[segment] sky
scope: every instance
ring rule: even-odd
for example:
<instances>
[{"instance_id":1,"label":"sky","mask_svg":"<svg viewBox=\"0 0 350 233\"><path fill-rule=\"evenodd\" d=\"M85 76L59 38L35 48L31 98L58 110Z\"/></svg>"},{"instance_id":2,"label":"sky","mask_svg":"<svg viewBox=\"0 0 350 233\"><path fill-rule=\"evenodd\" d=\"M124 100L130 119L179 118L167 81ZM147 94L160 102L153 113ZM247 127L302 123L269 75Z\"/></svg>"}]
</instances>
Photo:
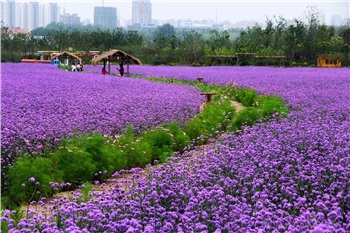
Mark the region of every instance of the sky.
<instances>
[{"instance_id":1,"label":"sky","mask_svg":"<svg viewBox=\"0 0 350 233\"><path fill-rule=\"evenodd\" d=\"M350 0L310 0L306 1L298 0L272 0L268 1L264 0L248 0L246 1L232 0L151 0L152 6L152 18L157 20L182 19L202 20L207 19L213 20L218 22L227 21L234 23L244 20L252 20L261 22L265 22L267 17L271 19L275 16L281 16L288 20L289 19L299 18L302 19L307 11L308 7L316 6L319 11L324 14L324 19L326 24L331 24L331 15L339 15L343 18L350 18ZM41 0L41 2L57 2L65 11L65 13L76 13L80 16L82 20L88 19L93 23L93 16L94 6L102 6L102 0L77 0L73 1L69 0ZM116 7L118 11L121 21L131 20L132 0L104 0L104 6Z\"/></svg>"}]
</instances>

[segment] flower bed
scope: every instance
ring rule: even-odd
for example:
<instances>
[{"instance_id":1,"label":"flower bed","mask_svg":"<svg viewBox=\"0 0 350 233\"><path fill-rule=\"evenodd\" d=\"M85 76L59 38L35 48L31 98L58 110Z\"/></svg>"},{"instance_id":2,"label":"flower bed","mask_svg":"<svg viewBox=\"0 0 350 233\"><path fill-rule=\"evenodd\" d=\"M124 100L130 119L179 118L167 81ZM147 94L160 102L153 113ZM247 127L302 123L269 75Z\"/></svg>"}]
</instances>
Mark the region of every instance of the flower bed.
<instances>
[{"instance_id":1,"label":"flower bed","mask_svg":"<svg viewBox=\"0 0 350 233\"><path fill-rule=\"evenodd\" d=\"M181 77L185 79L192 79L202 75L205 81L226 84L232 82L251 87L262 93L274 93L284 98L292 108L288 118L243 128L238 135L232 134L225 135L205 150L190 151L180 160L174 158L166 164L143 171L136 170L135 174L129 180L131 184L126 190L121 187L97 195L95 199L86 203L68 202L56 210L56 218L48 217L31 218L37 214L33 211L28 219L23 219L17 224L12 224L9 229L34 229L38 222L44 232L149 232L350 232L350 165L350 105L350 82L348 69L327 69L295 68L291 69L243 67L205 67L201 68L179 67L139 67L138 73L153 76L166 72L171 77ZM3 221L7 222L11 213L7 211Z\"/></svg>"},{"instance_id":2,"label":"flower bed","mask_svg":"<svg viewBox=\"0 0 350 233\"><path fill-rule=\"evenodd\" d=\"M204 100L200 95L200 91L192 87L177 85L173 86L141 80L119 78L94 74L62 71L51 65L25 64L6 64L2 64L2 92L1 107L2 113L1 132L2 166L12 161L11 157L20 152L38 153L46 148L53 146L64 137L96 132L109 135L120 134L127 125L132 125L138 131L160 124L177 120L183 123L199 112L199 107Z\"/></svg>"}]
</instances>

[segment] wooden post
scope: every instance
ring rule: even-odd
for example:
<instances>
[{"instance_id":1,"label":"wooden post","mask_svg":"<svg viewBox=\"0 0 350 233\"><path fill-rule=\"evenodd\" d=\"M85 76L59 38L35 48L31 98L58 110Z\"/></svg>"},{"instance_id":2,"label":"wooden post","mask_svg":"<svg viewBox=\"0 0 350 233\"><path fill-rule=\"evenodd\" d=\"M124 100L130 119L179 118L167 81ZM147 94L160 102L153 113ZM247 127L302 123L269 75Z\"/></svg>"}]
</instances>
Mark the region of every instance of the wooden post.
<instances>
[{"instance_id":1,"label":"wooden post","mask_svg":"<svg viewBox=\"0 0 350 233\"><path fill-rule=\"evenodd\" d=\"M110 76L110 65L111 67L110 60L110 55L108 58L108 73Z\"/></svg>"},{"instance_id":2,"label":"wooden post","mask_svg":"<svg viewBox=\"0 0 350 233\"><path fill-rule=\"evenodd\" d=\"M204 82L203 81L203 78L199 77L198 79L197 77L197 81L200 83Z\"/></svg>"},{"instance_id":3,"label":"wooden post","mask_svg":"<svg viewBox=\"0 0 350 233\"><path fill-rule=\"evenodd\" d=\"M206 96L206 100L207 104L209 102L211 102L212 96L213 95L217 93L215 92L204 92L206 93L201 93L201 95L205 95Z\"/></svg>"},{"instance_id":4,"label":"wooden post","mask_svg":"<svg viewBox=\"0 0 350 233\"><path fill-rule=\"evenodd\" d=\"M126 75L129 76L129 61L127 64L127 70Z\"/></svg>"}]
</instances>

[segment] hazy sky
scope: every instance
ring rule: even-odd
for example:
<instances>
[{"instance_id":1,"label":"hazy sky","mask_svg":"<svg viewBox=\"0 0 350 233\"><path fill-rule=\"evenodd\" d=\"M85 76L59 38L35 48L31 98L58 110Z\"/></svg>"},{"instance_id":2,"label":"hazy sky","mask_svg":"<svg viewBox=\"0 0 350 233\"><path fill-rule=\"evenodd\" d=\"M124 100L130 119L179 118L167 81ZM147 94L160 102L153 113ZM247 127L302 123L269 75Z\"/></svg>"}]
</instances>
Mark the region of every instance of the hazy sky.
<instances>
[{"instance_id":1,"label":"hazy sky","mask_svg":"<svg viewBox=\"0 0 350 233\"><path fill-rule=\"evenodd\" d=\"M332 15L339 15L343 18L350 18L349 13L350 5L348 0L318 1L312 0L306 1L296 0L292 1L282 0L277 1L273 0L268 1L264 0L247 1L229 0L220 0L216 1L212 0L151 0L152 6L152 19L200 19L207 19L218 20L218 22L227 20L233 23L243 20L253 20L265 22L266 17L271 18L274 16L282 16L287 19L302 18L307 10L307 6L317 6L317 9L325 15L325 23L330 24ZM66 13L78 13L82 20L89 19L93 22L93 16L94 6L102 6L102 0L77 0L73 1L67 0L56 0L61 7L64 7ZM104 6L117 7L121 21L130 20L132 8L131 5L132 0L104 0ZM40 0L43 2L54 2L55 0Z\"/></svg>"}]
</instances>

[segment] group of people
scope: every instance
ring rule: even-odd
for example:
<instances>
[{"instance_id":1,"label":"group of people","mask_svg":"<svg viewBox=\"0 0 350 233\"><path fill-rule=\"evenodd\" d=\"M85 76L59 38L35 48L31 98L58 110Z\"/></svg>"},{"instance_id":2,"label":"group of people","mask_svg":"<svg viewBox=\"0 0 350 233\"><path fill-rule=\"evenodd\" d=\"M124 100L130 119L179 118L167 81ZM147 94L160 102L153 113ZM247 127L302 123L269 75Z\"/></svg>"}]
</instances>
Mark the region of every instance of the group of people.
<instances>
[{"instance_id":1,"label":"group of people","mask_svg":"<svg viewBox=\"0 0 350 233\"><path fill-rule=\"evenodd\" d=\"M82 72L83 70L83 64L81 63L76 63L78 64L72 63L71 67L71 71L73 72L77 71L78 72Z\"/></svg>"}]
</instances>

